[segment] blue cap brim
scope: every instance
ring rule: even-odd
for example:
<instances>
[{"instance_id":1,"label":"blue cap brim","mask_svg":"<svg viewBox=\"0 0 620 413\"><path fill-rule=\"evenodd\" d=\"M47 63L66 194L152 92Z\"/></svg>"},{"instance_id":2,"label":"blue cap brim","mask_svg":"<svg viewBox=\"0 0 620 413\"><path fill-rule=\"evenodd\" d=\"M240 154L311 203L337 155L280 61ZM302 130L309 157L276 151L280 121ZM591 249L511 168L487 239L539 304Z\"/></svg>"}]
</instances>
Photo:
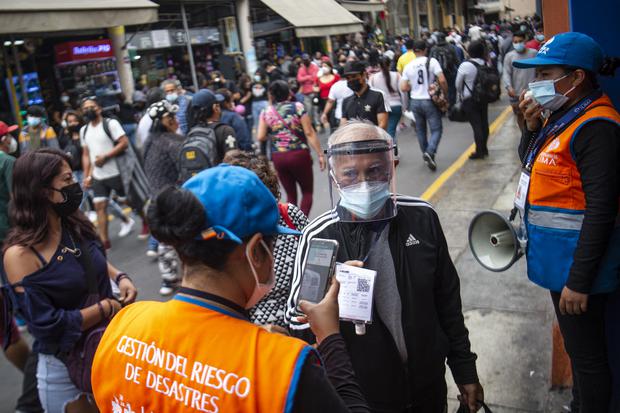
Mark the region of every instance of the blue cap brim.
<instances>
[{"instance_id":1,"label":"blue cap brim","mask_svg":"<svg viewBox=\"0 0 620 413\"><path fill-rule=\"evenodd\" d=\"M566 63L558 59L549 58L545 57L535 57L533 58L513 61L512 65L516 68L522 68L520 69L528 68L532 68L542 66L550 66L565 65Z\"/></svg>"},{"instance_id":2,"label":"blue cap brim","mask_svg":"<svg viewBox=\"0 0 620 413\"><path fill-rule=\"evenodd\" d=\"M277 225L275 233L269 235L282 235L297 236L301 236L303 232L286 227L281 226Z\"/></svg>"},{"instance_id":3,"label":"blue cap brim","mask_svg":"<svg viewBox=\"0 0 620 413\"><path fill-rule=\"evenodd\" d=\"M232 232L224 227L216 225L201 232L197 239L204 240L215 238L220 239L226 239L236 242L234 243L242 244L243 241L236 235Z\"/></svg>"},{"instance_id":4,"label":"blue cap brim","mask_svg":"<svg viewBox=\"0 0 620 413\"><path fill-rule=\"evenodd\" d=\"M224 101L225 101L225 97L223 95L219 94L215 94L216 102L220 103Z\"/></svg>"}]
</instances>

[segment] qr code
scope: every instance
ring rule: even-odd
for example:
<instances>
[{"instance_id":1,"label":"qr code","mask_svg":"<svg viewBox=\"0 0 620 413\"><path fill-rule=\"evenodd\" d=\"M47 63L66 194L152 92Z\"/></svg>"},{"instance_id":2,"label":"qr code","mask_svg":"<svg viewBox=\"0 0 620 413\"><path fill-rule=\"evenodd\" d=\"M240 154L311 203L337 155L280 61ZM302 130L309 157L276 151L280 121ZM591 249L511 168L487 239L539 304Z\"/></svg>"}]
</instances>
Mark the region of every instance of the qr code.
<instances>
[{"instance_id":1,"label":"qr code","mask_svg":"<svg viewBox=\"0 0 620 413\"><path fill-rule=\"evenodd\" d=\"M370 290L370 285L367 279L358 278L357 283L357 292L361 292L368 293Z\"/></svg>"}]
</instances>

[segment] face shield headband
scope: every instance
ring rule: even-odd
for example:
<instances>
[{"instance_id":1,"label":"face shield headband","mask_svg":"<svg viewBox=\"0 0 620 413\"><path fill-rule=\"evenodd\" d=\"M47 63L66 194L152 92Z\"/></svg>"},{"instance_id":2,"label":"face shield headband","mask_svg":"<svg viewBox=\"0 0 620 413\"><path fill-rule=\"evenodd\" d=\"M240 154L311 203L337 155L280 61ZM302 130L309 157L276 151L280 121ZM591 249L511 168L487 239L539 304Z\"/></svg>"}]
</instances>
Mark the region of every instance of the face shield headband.
<instances>
[{"instance_id":1,"label":"face shield headband","mask_svg":"<svg viewBox=\"0 0 620 413\"><path fill-rule=\"evenodd\" d=\"M395 192L394 147L391 141L381 140L369 140L343 143L331 146L326 152L328 156L330 187L330 196L333 207L343 222L369 222L385 220L393 218L396 214Z\"/></svg>"}]
</instances>

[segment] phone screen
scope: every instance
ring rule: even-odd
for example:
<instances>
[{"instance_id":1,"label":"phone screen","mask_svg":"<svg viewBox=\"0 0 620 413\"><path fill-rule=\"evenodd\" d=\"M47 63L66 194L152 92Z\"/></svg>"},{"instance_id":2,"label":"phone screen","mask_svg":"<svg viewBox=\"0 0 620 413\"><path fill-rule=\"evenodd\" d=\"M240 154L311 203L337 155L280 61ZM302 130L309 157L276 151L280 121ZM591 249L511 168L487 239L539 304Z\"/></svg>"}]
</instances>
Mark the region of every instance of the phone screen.
<instances>
[{"instance_id":1,"label":"phone screen","mask_svg":"<svg viewBox=\"0 0 620 413\"><path fill-rule=\"evenodd\" d=\"M320 302L324 297L333 268L333 265L338 246L337 241L315 239L310 241L310 245L307 258L302 277L299 296L299 300L305 300L314 303Z\"/></svg>"}]
</instances>

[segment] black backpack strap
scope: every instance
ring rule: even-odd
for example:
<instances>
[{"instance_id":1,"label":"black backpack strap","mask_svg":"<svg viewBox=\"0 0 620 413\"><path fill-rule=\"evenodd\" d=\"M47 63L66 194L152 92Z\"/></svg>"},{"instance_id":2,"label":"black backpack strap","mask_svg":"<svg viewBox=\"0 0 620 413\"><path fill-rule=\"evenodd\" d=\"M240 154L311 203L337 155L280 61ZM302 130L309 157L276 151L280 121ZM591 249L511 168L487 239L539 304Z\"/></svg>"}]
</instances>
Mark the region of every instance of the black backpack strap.
<instances>
[{"instance_id":1,"label":"black backpack strap","mask_svg":"<svg viewBox=\"0 0 620 413\"><path fill-rule=\"evenodd\" d=\"M474 79L473 88L475 88L476 83L478 80L478 71L480 67L481 66L471 59L466 60L466 61L472 64L476 69L476 75ZM468 86L466 81L464 79L463 81L464 87L466 87L469 91L471 95L472 99L473 97L473 89Z\"/></svg>"},{"instance_id":2,"label":"black backpack strap","mask_svg":"<svg viewBox=\"0 0 620 413\"><path fill-rule=\"evenodd\" d=\"M117 143L118 142L115 142L111 134L111 133L108 121L109 123L109 121L107 118L103 117L102 120L102 124L104 132L112 142L115 147Z\"/></svg>"}]
</instances>

